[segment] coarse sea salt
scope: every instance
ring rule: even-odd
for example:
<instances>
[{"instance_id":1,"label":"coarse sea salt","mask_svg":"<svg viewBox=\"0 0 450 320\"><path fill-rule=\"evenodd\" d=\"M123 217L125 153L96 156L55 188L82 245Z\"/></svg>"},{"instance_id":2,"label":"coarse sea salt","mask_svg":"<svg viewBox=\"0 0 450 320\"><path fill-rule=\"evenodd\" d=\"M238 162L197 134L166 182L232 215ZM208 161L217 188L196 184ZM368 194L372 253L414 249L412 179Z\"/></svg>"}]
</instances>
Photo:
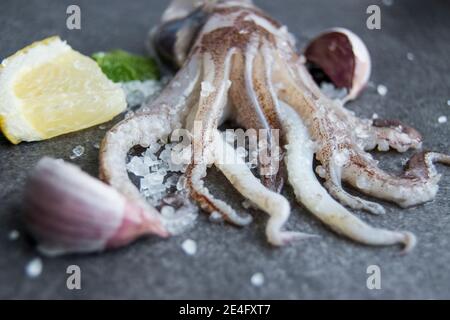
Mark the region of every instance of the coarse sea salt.
<instances>
[{"instance_id":1,"label":"coarse sea salt","mask_svg":"<svg viewBox=\"0 0 450 320\"><path fill-rule=\"evenodd\" d=\"M214 223L219 223L223 221L223 217L222 214L216 211L214 211L210 214L209 218L209 222L210 221Z\"/></svg>"},{"instance_id":2,"label":"coarse sea salt","mask_svg":"<svg viewBox=\"0 0 450 320\"><path fill-rule=\"evenodd\" d=\"M264 275L262 273L258 272L258 273L253 274L250 280L252 285L258 287L262 286L264 284L265 278L264 280Z\"/></svg>"},{"instance_id":3,"label":"coarse sea salt","mask_svg":"<svg viewBox=\"0 0 450 320\"><path fill-rule=\"evenodd\" d=\"M197 245L195 241L191 239L186 239L182 244L181 246L184 252L188 255L195 255L197 251Z\"/></svg>"},{"instance_id":4,"label":"coarse sea salt","mask_svg":"<svg viewBox=\"0 0 450 320\"><path fill-rule=\"evenodd\" d=\"M12 241L14 241L18 239L20 235L20 233L16 230L11 230L8 235L8 239Z\"/></svg>"},{"instance_id":5,"label":"coarse sea salt","mask_svg":"<svg viewBox=\"0 0 450 320\"><path fill-rule=\"evenodd\" d=\"M163 206L161 209L161 215L164 217L169 218L173 218L175 213L175 209L173 207L169 206Z\"/></svg>"},{"instance_id":6,"label":"coarse sea salt","mask_svg":"<svg viewBox=\"0 0 450 320\"><path fill-rule=\"evenodd\" d=\"M447 117L445 116L440 116L438 119L438 123L442 124L447 122Z\"/></svg>"},{"instance_id":7,"label":"coarse sea salt","mask_svg":"<svg viewBox=\"0 0 450 320\"><path fill-rule=\"evenodd\" d=\"M328 98L333 99L342 99L346 97L349 91L345 88L339 88L335 87L332 83L322 82L320 88L323 94L324 93Z\"/></svg>"},{"instance_id":8,"label":"coarse sea salt","mask_svg":"<svg viewBox=\"0 0 450 320\"><path fill-rule=\"evenodd\" d=\"M410 52L408 52L406 56L408 57L406 58L410 61L413 61L415 58L414 54Z\"/></svg>"},{"instance_id":9,"label":"coarse sea salt","mask_svg":"<svg viewBox=\"0 0 450 320\"><path fill-rule=\"evenodd\" d=\"M72 154L70 155L70 159L73 160L80 157L84 154L85 148L83 146L79 145L72 149Z\"/></svg>"},{"instance_id":10,"label":"coarse sea salt","mask_svg":"<svg viewBox=\"0 0 450 320\"><path fill-rule=\"evenodd\" d=\"M30 278L35 278L39 276L42 273L43 265L41 258L37 257L28 262L28 263L25 268L26 275Z\"/></svg>"},{"instance_id":11,"label":"coarse sea salt","mask_svg":"<svg viewBox=\"0 0 450 320\"><path fill-rule=\"evenodd\" d=\"M129 107L137 106L142 104L159 93L162 89L162 83L155 80L136 81L132 81L126 82L121 83L122 88L126 96L127 103Z\"/></svg>"},{"instance_id":12,"label":"coarse sea salt","mask_svg":"<svg viewBox=\"0 0 450 320\"><path fill-rule=\"evenodd\" d=\"M143 177L150 173L149 165L144 163L144 159L142 157L134 156L134 158L133 156L129 162L128 162L126 167L128 171L134 174L134 175Z\"/></svg>"},{"instance_id":13,"label":"coarse sea salt","mask_svg":"<svg viewBox=\"0 0 450 320\"><path fill-rule=\"evenodd\" d=\"M379 95L384 96L386 95L388 91L387 87L381 84L377 86L377 91Z\"/></svg>"},{"instance_id":14,"label":"coarse sea salt","mask_svg":"<svg viewBox=\"0 0 450 320\"><path fill-rule=\"evenodd\" d=\"M156 207L161 207L161 214L164 226L172 234L179 234L183 232L194 224L198 215L198 208L190 200L187 194L186 187L186 180L184 173L190 161L186 161L179 163L174 163L174 159L178 154L177 143L168 143L164 145L162 141L150 145L145 152L138 156L132 156L129 160L126 166L127 170L138 178L139 183L138 188L149 204ZM171 203L170 199L175 199ZM165 200L169 199L169 203Z\"/></svg>"}]
</instances>

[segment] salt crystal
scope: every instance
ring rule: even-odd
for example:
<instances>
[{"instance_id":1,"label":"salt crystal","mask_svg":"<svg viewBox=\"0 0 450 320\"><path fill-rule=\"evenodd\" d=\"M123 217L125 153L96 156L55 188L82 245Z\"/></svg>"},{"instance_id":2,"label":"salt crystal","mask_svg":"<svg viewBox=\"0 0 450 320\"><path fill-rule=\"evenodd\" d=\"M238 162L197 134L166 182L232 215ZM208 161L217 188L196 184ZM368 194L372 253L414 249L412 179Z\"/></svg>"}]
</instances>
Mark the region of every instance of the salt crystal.
<instances>
[{"instance_id":1,"label":"salt crystal","mask_svg":"<svg viewBox=\"0 0 450 320\"><path fill-rule=\"evenodd\" d=\"M182 248L184 252L188 255L193 255L196 253L197 249L197 245L195 241L191 239L186 239L182 244Z\"/></svg>"},{"instance_id":2,"label":"salt crystal","mask_svg":"<svg viewBox=\"0 0 450 320\"><path fill-rule=\"evenodd\" d=\"M392 6L393 4L393 0L382 0L382 3L386 6Z\"/></svg>"},{"instance_id":3,"label":"salt crystal","mask_svg":"<svg viewBox=\"0 0 450 320\"><path fill-rule=\"evenodd\" d=\"M8 239L12 241L13 241L18 239L20 235L18 231L16 230L11 230L8 235Z\"/></svg>"},{"instance_id":4,"label":"salt crystal","mask_svg":"<svg viewBox=\"0 0 450 320\"><path fill-rule=\"evenodd\" d=\"M145 176L150 173L149 172L149 168L144 162L142 158L135 156L131 158L130 162L128 162L126 166L127 170L137 176Z\"/></svg>"},{"instance_id":5,"label":"salt crystal","mask_svg":"<svg viewBox=\"0 0 450 320\"><path fill-rule=\"evenodd\" d=\"M71 160L81 157L84 153L85 149L83 146L79 145L72 149L72 155L70 157Z\"/></svg>"},{"instance_id":6,"label":"salt crystal","mask_svg":"<svg viewBox=\"0 0 450 320\"><path fill-rule=\"evenodd\" d=\"M386 86L380 84L380 85L377 86L377 91L379 95L384 96L387 94L388 90Z\"/></svg>"},{"instance_id":7,"label":"salt crystal","mask_svg":"<svg viewBox=\"0 0 450 320\"><path fill-rule=\"evenodd\" d=\"M409 61L413 61L415 58L414 54L410 52L407 53L407 58Z\"/></svg>"},{"instance_id":8,"label":"salt crystal","mask_svg":"<svg viewBox=\"0 0 450 320\"><path fill-rule=\"evenodd\" d=\"M153 154L149 153L146 152L143 157L140 157L140 158L146 166L150 167L155 166L159 166L161 163L161 161L159 161L157 156Z\"/></svg>"},{"instance_id":9,"label":"salt crystal","mask_svg":"<svg viewBox=\"0 0 450 320\"><path fill-rule=\"evenodd\" d=\"M348 90L345 88L339 88L335 87L332 83L322 82L320 89L328 98L333 99L343 99L348 94Z\"/></svg>"},{"instance_id":10,"label":"salt crystal","mask_svg":"<svg viewBox=\"0 0 450 320\"><path fill-rule=\"evenodd\" d=\"M180 151L174 159L173 159L176 163L172 162L172 166L174 167L178 167L178 171L182 173L185 173L189 164L190 164L192 157L192 151L190 147L185 147Z\"/></svg>"},{"instance_id":11,"label":"salt crystal","mask_svg":"<svg viewBox=\"0 0 450 320\"><path fill-rule=\"evenodd\" d=\"M129 112L128 110L125 114L124 119L131 119L135 114L134 112L130 110Z\"/></svg>"},{"instance_id":12,"label":"salt crystal","mask_svg":"<svg viewBox=\"0 0 450 320\"><path fill-rule=\"evenodd\" d=\"M390 147L389 144L386 140L379 140L378 143L378 147L376 148L380 151L388 151Z\"/></svg>"},{"instance_id":13,"label":"salt crystal","mask_svg":"<svg viewBox=\"0 0 450 320\"><path fill-rule=\"evenodd\" d=\"M167 162L170 160L170 151L167 147L160 153L159 157L162 161Z\"/></svg>"},{"instance_id":14,"label":"salt crystal","mask_svg":"<svg viewBox=\"0 0 450 320\"><path fill-rule=\"evenodd\" d=\"M209 82L207 81L203 81L201 84L201 94L200 92L201 97L207 97L212 93L215 91L215 87Z\"/></svg>"},{"instance_id":15,"label":"salt crystal","mask_svg":"<svg viewBox=\"0 0 450 320\"><path fill-rule=\"evenodd\" d=\"M359 189L363 190L367 188L370 185L367 179L363 176L358 176L356 180L356 185Z\"/></svg>"},{"instance_id":16,"label":"salt crystal","mask_svg":"<svg viewBox=\"0 0 450 320\"><path fill-rule=\"evenodd\" d=\"M135 90L136 91L131 91L126 93L126 99L128 106L132 107L140 105L145 101L145 97L143 93L139 91Z\"/></svg>"},{"instance_id":17,"label":"salt crystal","mask_svg":"<svg viewBox=\"0 0 450 320\"><path fill-rule=\"evenodd\" d=\"M153 80L140 81L136 80L137 81L132 81L121 83L122 88L126 96L127 104L131 107L140 105L147 101L150 98L154 96L161 91L162 85L160 82Z\"/></svg>"},{"instance_id":18,"label":"salt crystal","mask_svg":"<svg viewBox=\"0 0 450 320\"><path fill-rule=\"evenodd\" d=\"M162 146L158 143L152 143L147 150L149 152L153 154L159 151L161 147Z\"/></svg>"},{"instance_id":19,"label":"salt crystal","mask_svg":"<svg viewBox=\"0 0 450 320\"><path fill-rule=\"evenodd\" d=\"M438 123L442 124L447 122L447 117L445 116L440 116L438 119Z\"/></svg>"},{"instance_id":20,"label":"salt crystal","mask_svg":"<svg viewBox=\"0 0 450 320\"><path fill-rule=\"evenodd\" d=\"M169 217L163 216L162 220L165 228L173 235L178 235L184 232L193 226L198 216L198 207L189 201L185 201L185 203L173 213L172 217L168 216Z\"/></svg>"},{"instance_id":21,"label":"salt crystal","mask_svg":"<svg viewBox=\"0 0 450 320\"><path fill-rule=\"evenodd\" d=\"M369 135L363 126L356 126L354 130L354 131L356 135L359 139L365 139L369 137Z\"/></svg>"},{"instance_id":22,"label":"salt crystal","mask_svg":"<svg viewBox=\"0 0 450 320\"><path fill-rule=\"evenodd\" d=\"M26 265L25 270L26 273L28 277L32 278L36 278L37 277L42 273L43 265L42 260L38 257L37 257L33 259Z\"/></svg>"},{"instance_id":23,"label":"salt crystal","mask_svg":"<svg viewBox=\"0 0 450 320\"><path fill-rule=\"evenodd\" d=\"M163 194L166 190L166 187L161 183L160 183L152 178L147 178L145 177L140 180L140 190L143 191L147 191L144 193L146 197L150 197L155 198L152 200L158 201L162 198Z\"/></svg>"},{"instance_id":24,"label":"salt crystal","mask_svg":"<svg viewBox=\"0 0 450 320\"><path fill-rule=\"evenodd\" d=\"M210 221L214 223L222 222L223 221L223 217L222 214L216 211L214 211L210 214L209 219Z\"/></svg>"},{"instance_id":25,"label":"salt crystal","mask_svg":"<svg viewBox=\"0 0 450 320\"><path fill-rule=\"evenodd\" d=\"M93 147L96 149L99 149L100 148L100 144L98 142L94 142L96 143L93 143Z\"/></svg>"},{"instance_id":26,"label":"salt crystal","mask_svg":"<svg viewBox=\"0 0 450 320\"><path fill-rule=\"evenodd\" d=\"M176 187L177 190L182 190L186 188L186 183L187 181L185 176L181 176L178 181Z\"/></svg>"},{"instance_id":27,"label":"salt crystal","mask_svg":"<svg viewBox=\"0 0 450 320\"><path fill-rule=\"evenodd\" d=\"M349 157L348 152L349 151L345 150L341 152L337 152L334 157L334 158L336 165L341 166L345 165L347 162Z\"/></svg>"},{"instance_id":28,"label":"salt crystal","mask_svg":"<svg viewBox=\"0 0 450 320\"><path fill-rule=\"evenodd\" d=\"M150 188L157 187L160 185L162 186L163 181L164 179L164 175L159 172L155 172L145 175L141 180L141 184L145 184L146 188Z\"/></svg>"},{"instance_id":29,"label":"salt crystal","mask_svg":"<svg viewBox=\"0 0 450 320\"><path fill-rule=\"evenodd\" d=\"M373 113L372 118L373 120L374 118L374 120L379 118L379 115L377 113Z\"/></svg>"},{"instance_id":30,"label":"salt crystal","mask_svg":"<svg viewBox=\"0 0 450 320\"><path fill-rule=\"evenodd\" d=\"M173 218L175 213L175 209L173 207L169 206L163 206L161 209L161 215L166 218Z\"/></svg>"},{"instance_id":31,"label":"salt crystal","mask_svg":"<svg viewBox=\"0 0 450 320\"><path fill-rule=\"evenodd\" d=\"M107 128L107 126L105 125L100 125L98 128L102 130L108 129Z\"/></svg>"},{"instance_id":32,"label":"salt crystal","mask_svg":"<svg viewBox=\"0 0 450 320\"><path fill-rule=\"evenodd\" d=\"M450 106L450 100L447 100L447 105Z\"/></svg>"},{"instance_id":33,"label":"salt crystal","mask_svg":"<svg viewBox=\"0 0 450 320\"><path fill-rule=\"evenodd\" d=\"M151 144L141 156L133 156L127 164L127 170L137 176L141 178L139 188L141 193L147 200L151 204L155 206L160 205L162 200L173 187L180 191L185 189L186 178L178 173L184 173L190 161L190 148L184 148L178 143L167 143L162 147L163 141L161 140ZM185 160L187 154L188 156L187 164Z\"/></svg>"},{"instance_id":34,"label":"salt crystal","mask_svg":"<svg viewBox=\"0 0 450 320\"><path fill-rule=\"evenodd\" d=\"M262 273L258 272L258 273L253 274L250 280L252 285L258 287L262 286L264 284L265 278L264 280L264 275Z\"/></svg>"}]
</instances>

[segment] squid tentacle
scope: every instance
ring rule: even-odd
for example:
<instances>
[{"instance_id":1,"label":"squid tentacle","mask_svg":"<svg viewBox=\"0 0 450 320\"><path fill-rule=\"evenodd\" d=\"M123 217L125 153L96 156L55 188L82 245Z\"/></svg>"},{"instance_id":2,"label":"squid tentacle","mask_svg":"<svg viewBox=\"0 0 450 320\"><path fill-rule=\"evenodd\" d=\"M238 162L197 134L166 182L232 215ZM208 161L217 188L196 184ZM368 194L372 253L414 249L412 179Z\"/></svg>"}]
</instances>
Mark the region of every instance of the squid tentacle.
<instances>
[{"instance_id":1,"label":"squid tentacle","mask_svg":"<svg viewBox=\"0 0 450 320\"><path fill-rule=\"evenodd\" d=\"M351 195L342 188L341 181L341 175L342 165L337 165L332 161L337 152L330 151L339 149L335 145L334 139L336 138L326 130L322 131L320 128L327 122L327 119L315 116L317 107L313 96L305 94L301 87L288 76L278 73L277 72L275 80L282 84L282 89L278 92L281 100L289 105L293 106L300 115L307 123L306 123L316 134L316 140L320 141L323 140L328 141L321 147L320 158L323 162L321 168L322 173L320 175L326 180L325 185L331 194L342 203L352 208L359 209L363 209L374 214L383 214L385 211L383 207L376 203L362 199L356 196ZM335 108L339 107L337 104L321 95L320 98L321 107L323 112L333 112ZM340 110L338 109L336 113L336 120L345 119L350 119L350 113L344 109ZM330 126L332 125L329 120L326 125ZM326 107L332 110L323 109Z\"/></svg>"},{"instance_id":2,"label":"squid tentacle","mask_svg":"<svg viewBox=\"0 0 450 320\"><path fill-rule=\"evenodd\" d=\"M206 165L202 164L197 164L195 165L191 165L186 172L187 172L188 179L187 186L193 199L197 201L202 209L211 214L217 212L229 222L237 226L244 226L249 224L253 221L251 215L241 216L229 205L225 202L214 197L204 185L203 178L206 172Z\"/></svg>"},{"instance_id":3,"label":"squid tentacle","mask_svg":"<svg viewBox=\"0 0 450 320\"><path fill-rule=\"evenodd\" d=\"M216 159L215 164L239 192L253 203L259 208L267 213L270 217L266 227L266 235L270 243L277 246L281 246L296 241L317 236L300 232L290 231L284 231L283 227L290 215L290 205L286 198L264 186L253 174L244 161L235 151L233 147L226 142L219 132L217 132L215 154Z\"/></svg>"},{"instance_id":4,"label":"squid tentacle","mask_svg":"<svg viewBox=\"0 0 450 320\"><path fill-rule=\"evenodd\" d=\"M444 154L433 152L421 152L412 157L408 163L407 171L401 176L395 176L386 172L378 167L375 163L369 162L361 155L356 155L350 158L350 164L343 171L343 179L362 192L375 197L393 202L402 207L407 207L412 206L432 200L435 196L438 190L438 184L440 177L434 166L435 161L443 164L450 165L450 156ZM414 193L414 197L410 196Z\"/></svg>"},{"instance_id":5,"label":"squid tentacle","mask_svg":"<svg viewBox=\"0 0 450 320\"><path fill-rule=\"evenodd\" d=\"M278 143L272 133L270 129L281 128L279 118L277 114L276 96L271 85L271 67L267 63L267 43L258 37L254 37L247 47L244 57L244 61L235 61L238 64L242 63L243 77L237 79L246 90L237 89L237 94L244 94L244 96L236 97L235 102L243 101L247 107L241 113L241 122L245 122L245 127L255 129L267 129L267 136L265 140L267 141L267 150L274 150L278 147ZM283 185L283 170L277 170L274 168L273 157L269 159L268 154L260 154L260 159L265 160L258 164L258 169L260 173L263 184L273 190L280 191ZM261 48L266 54L258 52ZM235 88L240 85L237 84L233 87Z\"/></svg>"},{"instance_id":6,"label":"squid tentacle","mask_svg":"<svg viewBox=\"0 0 450 320\"><path fill-rule=\"evenodd\" d=\"M376 142L379 151L388 151L390 147L400 152L404 152L411 148L418 149L422 146L422 137L418 131L411 127L397 120L375 119L371 127L375 134Z\"/></svg>"},{"instance_id":7,"label":"squid tentacle","mask_svg":"<svg viewBox=\"0 0 450 320\"><path fill-rule=\"evenodd\" d=\"M404 253L408 252L413 249L416 243L416 238L412 233L405 231L391 231L372 227L356 217L331 197L325 189L321 186L312 169L314 152L314 147L306 128L298 114L287 105L283 104L283 120L289 145L285 159L287 165L289 176L289 181L299 202L306 206L313 214L335 231L354 240L365 244L374 245L383 245L404 244Z\"/></svg>"},{"instance_id":8,"label":"squid tentacle","mask_svg":"<svg viewBox=\"0 0 450 320\"><path fill-rule=\"evenodd\" d=\"M256 97L257 108L261 110L267 120L269 129L282 129L281 122L279 115L279 108L278 101L272 81L273 65L273 60L272 55L273 49L267 42L263 40L260 49L260 53L256 55L253 64L251 80L247 82L252 84L249 89ZM266 148L271 151L270 159L264 164L266 171L261 177L263 184L272 190L280 192L284 183L284 176L285 171L283 166L281 150L279 147L280 141L278 141L281 137L281 143L284 138L281 131L276 138L272 131L268 131L268 144ZM276 153L279 158L274 158Z\"/></svg>"},{"instance_id":9,"label":"squid tentacle","mask_svg":"<svg viewBox=\"0 0 450 320\"><path fill-rule=\"evenodd\" d=\"M358 210L364 210L368 212L376 215L385 214L385 210L382 205L374 202L368 201L356 196L352 195L345 190L342 186L341 181L342 167L334 164L329 164L326 173L324 185L331 195L341 203L351 208ZM333 156L330 161L333 162Z\"/></svg>"},{"instance_id":10,"label":"squid tentacle","mask_svg":"<svg viewBox=\"0 0 450 320\"><path fill-rule=\"evenodd\" d=\"M233 208L223 201L214 197L204 185L203 179L206 175L207 168L207 164L213 162L212 146L213 146L215 132L227 101L227 95L230 84L229 78L230 74L231 62L234 52L232 49L225 57L221 58L212 56L208 54L204 54L203 62L204 70L204 80L200 94L200 101L194 118L193 131L193 160L186 170L187 186L192 198L198 202L202 209L210 213L215 212L219 212L228 221L236 225L241 226L247 225L253 220L250 215L240 217Z\"/></svg>"},{"instance_id":11,"label":"squid tentacle","mask_svg":"<svg viewBox=\"0 0 450 320\"><path fill-rule=\"evenodd\" d=\"M129 178L126 166L126 161L127 155L130 149L137 145L148 147L151 143L156 143L158 139L166 136L171 133L171 128L164 117L153 115L144 114L123 121L117 125L107 133L102 143L100 157L100 178L115 188L120 192L132 200L137 201L149 208L149 206L143 199L139 191Z\"/></svg>"},{"instance_id":12,"label":"squid tentacle","mask_svg":"<svg viewBox=\"0 0 450 320\"><path fill-rule=\"evenodd\" d=\"M232 83L230 90L230 97L235 108L236 115L234 118L240 126L246 129L250 132L254 133L254 137L249 137L249 146L256 150L258 148L257 133L257 129L263 129L268 133L264 137L264 141L268 143L267 148L271 147L271 139L270 132L271 126L259 102L257 93L255 92L253 80L254 66L257 54L257 50L259 39L258 41L254 40L248 44L245 53L239 52L235 55L233 62L233 71L231 75ZM273 175L265 175L271 172L270 164L265 160L269 160L266 154L255 154L264 161L258 161L257 168L264 185L272 189L276 188L277 183L280 187L283 184L277 182Z\"/></svg>"}]
</instances>

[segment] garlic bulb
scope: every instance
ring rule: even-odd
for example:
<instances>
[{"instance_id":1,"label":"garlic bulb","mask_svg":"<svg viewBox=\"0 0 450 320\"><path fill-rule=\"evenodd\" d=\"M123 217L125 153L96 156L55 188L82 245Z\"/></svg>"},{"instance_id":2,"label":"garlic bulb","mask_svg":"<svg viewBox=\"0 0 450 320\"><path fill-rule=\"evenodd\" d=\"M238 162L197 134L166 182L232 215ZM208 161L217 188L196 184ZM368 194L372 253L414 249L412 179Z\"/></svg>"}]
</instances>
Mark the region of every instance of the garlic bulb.
<instances>
[{"instance_id":1,"label":"garlic bulb","mask_svg":"<svg viewBox=\"0 0 450 320\"><path fill-rule=\"evenodd\" d=\"M319 67L330 79L336 87L348 89L348 95L344 98L344 102L355 99L366 85L370 77L371 71L371 60L367 48L361 39L355 34L349 30L342 28L334 28L321 34L310 42L305 49L304 54L306 61L310 62Z\"/></svg>"},{"instance_id":2,"label":"garlic bulb","mask_svg":"<svg viewBox=\"0 0 450 320\"><path fill-rule=\"evenodd\" d=\"M29 230L38 243L38 247L44 254L55 255L70 253L92 252L123 246L144 235L155 234L165 238L169 234L162 225L159 216L149 212L127 199L111 187L81 171L78 167L60 160L48 158L42 158L32 172L27 183L25 191L25 220Z\"/></svg>"}]
</instances>

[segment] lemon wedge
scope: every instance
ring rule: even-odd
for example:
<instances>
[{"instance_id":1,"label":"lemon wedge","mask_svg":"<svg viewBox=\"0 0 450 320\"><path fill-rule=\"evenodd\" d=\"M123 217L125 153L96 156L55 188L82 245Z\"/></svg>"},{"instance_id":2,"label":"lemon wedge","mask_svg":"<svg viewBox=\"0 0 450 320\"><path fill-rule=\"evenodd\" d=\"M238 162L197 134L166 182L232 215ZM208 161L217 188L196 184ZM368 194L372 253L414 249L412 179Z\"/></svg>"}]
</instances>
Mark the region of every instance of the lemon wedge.
<instances>
[{"instance_id":1,"label":"lemon wedge","mask_svg":"<svg viewBox=\"0 0 450 320\"><path fill-rule=\"evenodd\" d=\"M115 116L125 110L126 106L125 95L119 84L115 84L104 75L95 61L74 50L65 42L58 37L53 37L34 43L2 61L0 68L0 129L11 142L16 144L22 141L34 141L46 139L70 132L81 130L110 120Z\"/></svg>"}]
</instances>

